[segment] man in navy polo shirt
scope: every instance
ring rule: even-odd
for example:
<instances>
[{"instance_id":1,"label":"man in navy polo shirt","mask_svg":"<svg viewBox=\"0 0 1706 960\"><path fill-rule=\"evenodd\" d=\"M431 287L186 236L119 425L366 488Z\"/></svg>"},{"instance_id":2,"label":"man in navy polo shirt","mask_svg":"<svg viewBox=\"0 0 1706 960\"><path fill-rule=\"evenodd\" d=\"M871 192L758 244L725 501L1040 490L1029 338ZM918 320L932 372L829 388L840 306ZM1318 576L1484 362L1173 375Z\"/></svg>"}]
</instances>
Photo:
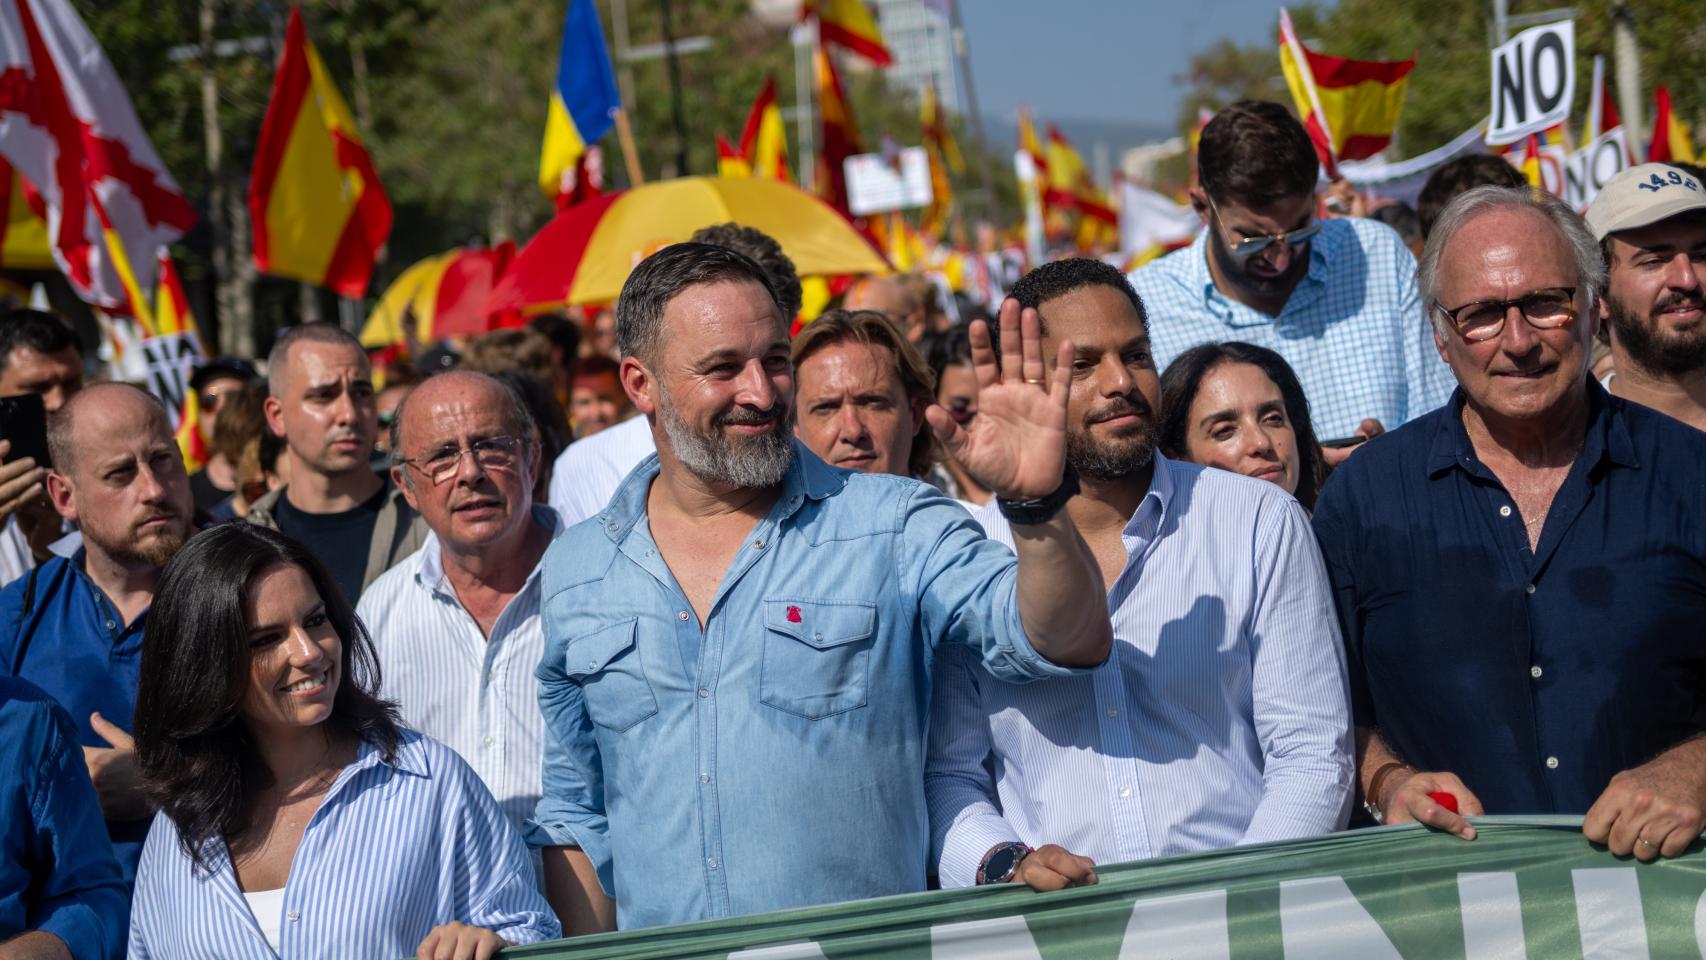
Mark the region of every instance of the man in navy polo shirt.
<instances>
[{"instance_id":1,"label":"man in navy polo shirt","mask_svg":"<svg viewBox=\"0 0 1706 960\"><path fill-rule=\"evenodd\" d=\"M1416 820L1472 840L1474 827L1429 797L1442 791L1455 796L1460 813L1584 813L1583 833L1615 853L1645 859L1682 854L1706 823L1706 649L1698 632L1706 617L1706 486L1699 481L1706 436L1659 413L1610 395L1587 375L1588 347L1597 329L1606 268L1588 227L1556 198L1524 189L1481 186L1452 201L1429 236L1418 279L1439 352L1452 367L1459 387L1447 405L1377 440L1335 472L1318 501L1315 524L1335 592L1348 653L1362 790L1370 813L1389 822Z\"/></svg>"},{"instance_id":2,"label":"man in navy polo shirt","mask_svg":"<svg viewBox=\"0 0 1706 960\"><path fill-rule=\"evenodd\" d=\"M135 704L144 623L161 569L192 531L193 504L186 472L163 406L148 393L126 384L111 383L86 387L49 418L48 438L53 467L46 480L48 494L59 515L80 525L84 546L73 558L53 557L0 592L0 675L20 676L41 688L69 712L78 725L83 752L126 882L131 882L151 813L138 785L129 732Z\"/></svg>"}]
</instances>

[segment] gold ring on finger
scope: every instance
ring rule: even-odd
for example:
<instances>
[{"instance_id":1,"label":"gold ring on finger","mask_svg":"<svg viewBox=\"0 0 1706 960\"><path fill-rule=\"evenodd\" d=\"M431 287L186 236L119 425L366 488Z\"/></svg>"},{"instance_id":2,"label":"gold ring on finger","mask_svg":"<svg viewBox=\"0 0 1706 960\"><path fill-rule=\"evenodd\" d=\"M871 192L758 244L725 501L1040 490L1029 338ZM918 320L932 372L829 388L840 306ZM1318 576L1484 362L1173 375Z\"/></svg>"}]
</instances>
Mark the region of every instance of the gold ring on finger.
<instances>
[{"instance_id":1,"label":"gold ring on finger","mask_svg":"<svg viewBox=\"0 0 1706 960\"><path fill-rule=\"evenodd\" d=\"M1046 379L1040 378L1025 378L1025 384L1042 385L1046 383Z\"/></svg>"}]
</instances>

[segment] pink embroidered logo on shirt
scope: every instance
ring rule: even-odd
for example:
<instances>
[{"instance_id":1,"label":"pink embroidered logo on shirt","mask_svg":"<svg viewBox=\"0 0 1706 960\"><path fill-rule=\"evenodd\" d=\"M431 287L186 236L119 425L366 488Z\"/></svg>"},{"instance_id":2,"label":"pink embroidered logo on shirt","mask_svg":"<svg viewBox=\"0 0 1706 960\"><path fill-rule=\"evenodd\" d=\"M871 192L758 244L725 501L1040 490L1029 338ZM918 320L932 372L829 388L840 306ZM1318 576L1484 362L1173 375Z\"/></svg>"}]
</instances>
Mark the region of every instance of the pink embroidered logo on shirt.
<instances>
[{"instance_id":1,"label":"pink embroidered logo on shirt","mask_svg":"<svg viewBox=\"0 0 1706 960\"><path fill-rule=\"evenodd\" d=\"M788 606L786 615L788 622L795 623L802 623L801 609L797 606Z\"/></svg>"}]
</instances>

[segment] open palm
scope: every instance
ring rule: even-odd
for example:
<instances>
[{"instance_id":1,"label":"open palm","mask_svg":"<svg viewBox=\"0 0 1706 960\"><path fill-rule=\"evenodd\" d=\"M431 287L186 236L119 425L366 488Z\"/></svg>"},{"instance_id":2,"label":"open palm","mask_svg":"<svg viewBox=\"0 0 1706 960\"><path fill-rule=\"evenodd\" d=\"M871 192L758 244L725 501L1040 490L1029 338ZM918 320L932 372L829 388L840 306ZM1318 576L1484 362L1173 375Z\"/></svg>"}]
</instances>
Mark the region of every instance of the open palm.
<instances>
[{"instance_id":1,"label":"open palm","mask_svg":"<svg viewBox=\"0 0 1706 960\"><path fill-rule=\"evenodd\" d=\"M1022 500L1046 497L1061 485L1065 462L1067 407L1073 346L1066 340L1060 344L1052 377L1046 376L1037 310L1021 308L1012 298L1003 303L999 319L1001 353L999 365L986 322L976 320L968 329L972 359L978 383L977 415L968 426L961 427L943 407L933 404L925 414L943 446L975 480L1004 499Z\"/></svg>"}]
</instances>

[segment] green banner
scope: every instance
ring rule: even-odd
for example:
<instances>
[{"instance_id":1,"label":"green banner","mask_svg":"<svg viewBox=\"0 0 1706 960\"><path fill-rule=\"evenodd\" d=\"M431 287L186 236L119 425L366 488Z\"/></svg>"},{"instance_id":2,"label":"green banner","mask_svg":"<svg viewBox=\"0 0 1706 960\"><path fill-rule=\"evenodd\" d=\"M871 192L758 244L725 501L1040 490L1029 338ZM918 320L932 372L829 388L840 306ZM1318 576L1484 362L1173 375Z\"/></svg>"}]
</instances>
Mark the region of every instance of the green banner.
<instances>
[{"instance_id":1,"label":"green banner","mask_svg":"<svg viewBox=\"0 0 1706 960\"><path fill-rule=\"evenodd\" d=\"M1706 853L1699 842L1681 858L1645 864L1594 848L1581 835L1579 817L1478 817L1478 838L1469 843L1412 825L1353 831L1315 839L1099 868L1096 886L1043 894L1012 886L926 893L576 939L504 951L504 957L639 960L643 958L712 958L716 960L1081 960L1309 958L1313 960L1568 958L1615 960L1706 957Z\"/></svg>"}]
</instances>

